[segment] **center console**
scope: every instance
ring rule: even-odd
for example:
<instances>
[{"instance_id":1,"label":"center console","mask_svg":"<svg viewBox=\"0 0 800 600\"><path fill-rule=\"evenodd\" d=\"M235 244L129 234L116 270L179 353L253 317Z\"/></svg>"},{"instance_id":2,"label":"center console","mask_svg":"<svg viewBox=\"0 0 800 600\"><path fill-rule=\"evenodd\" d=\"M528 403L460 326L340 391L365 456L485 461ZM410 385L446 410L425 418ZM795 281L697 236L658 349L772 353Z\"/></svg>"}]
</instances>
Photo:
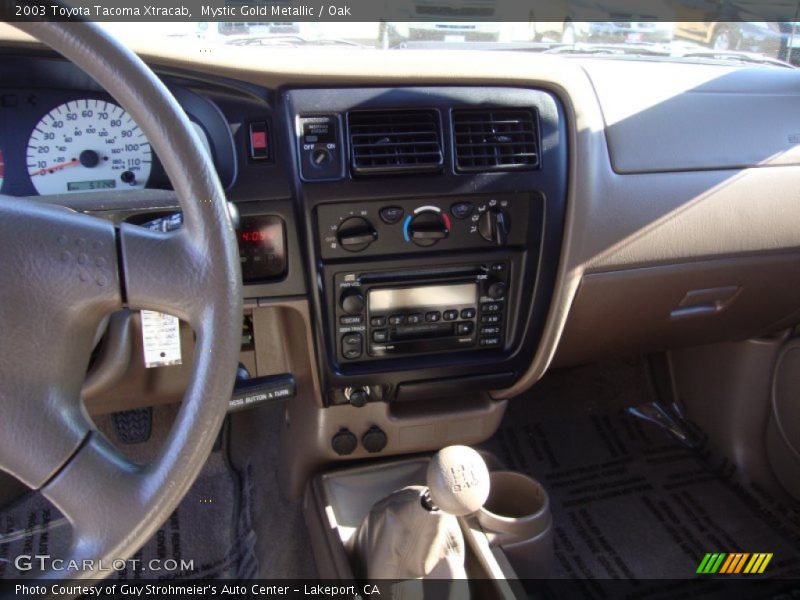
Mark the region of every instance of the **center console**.
<instances>
[{"instance_id":1,"label":"center console","mask_svg":"<svg viewBox=\"0 0 800 600\"><path fill-rule=\"evenodd\" d=\"M287 120L294 125L295 166L300 176L296 192L306 225L306 247L318 348L323 349L318 359L326 405L384 402L429 402L453 394L479 395L511 385L531 363L549 306L560 249L565 210L567 159L563 110L555 96L547 91L506 88L438 88L293 89L285 93Z\"/></svg>"},{"instance_id":2,"label":"center console","mask_svg":"<svg viewBox=\"0 0 800 600\"><path fill-rule=\"evenodd\" d=\"M349 364L434 354L504 348L516 305L517 276L523 272L520 257L507 250L511 246L524 247L528 240L531 218L535 214L541 224L541 205L525 195L498 195L455 200L451 198L405 199L386 204L382 201L326 205L318 209L318 234L322 242L322 256L328 259L362 253L377 257L406 254L430 255L433 249L461 252L476 251L474 259L440 260L423 266L401 267L392 261L375 260L355 268L330 267L326 294L330 299L331 337L335 342L337 364Z\"/></svg>"}]
</instances>

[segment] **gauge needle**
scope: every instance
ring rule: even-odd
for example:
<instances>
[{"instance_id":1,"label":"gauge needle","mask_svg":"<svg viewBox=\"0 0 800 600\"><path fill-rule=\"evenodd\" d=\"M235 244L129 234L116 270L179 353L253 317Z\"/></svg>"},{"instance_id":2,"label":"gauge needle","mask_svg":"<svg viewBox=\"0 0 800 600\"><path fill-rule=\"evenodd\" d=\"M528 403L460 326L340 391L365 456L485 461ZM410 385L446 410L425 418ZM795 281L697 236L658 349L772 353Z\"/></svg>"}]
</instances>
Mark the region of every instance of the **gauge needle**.
<instances>
[{"instance_id":1,"label":"gauge needle","mask_svg":"<svg viewBox=\"0 0 800 600\"><path fill-rule=\"evenodd\" d=\"M44 169L41 169L35 172L30 174L31 176L42 175L74 166L80 165L81 161L77 159L70 161L51 166Z\"/></svg>"}]
</instances>

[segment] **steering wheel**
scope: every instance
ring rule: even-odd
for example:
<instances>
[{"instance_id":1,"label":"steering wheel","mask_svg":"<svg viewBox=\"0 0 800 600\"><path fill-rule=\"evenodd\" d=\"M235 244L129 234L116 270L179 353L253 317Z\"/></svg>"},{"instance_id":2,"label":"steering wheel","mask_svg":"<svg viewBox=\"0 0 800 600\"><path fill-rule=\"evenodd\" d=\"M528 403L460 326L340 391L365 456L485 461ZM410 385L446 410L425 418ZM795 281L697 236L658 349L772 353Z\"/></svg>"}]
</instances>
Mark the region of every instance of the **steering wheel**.
<instances>
[{"instance_id":1,"label":"steering wheel","mask_svg":"<svg viewBox=\"0 0 800 600\"><path fill-rule=\"evenodd\" d=\"M136 56L93 23L34 23L14 24L81 67L118 101L145 133L165 167L183 211L183 227L171 233L158 233L127 223L116 229L110 222L59 207L0 195L0 467L43 494L71 521L73 533L67 560L92 560L93 570L32 573L39 578L103 578L108 572L98 570L99 562L130 558L171 514L200 472L223 421L233 385L239 352L242 311L239 256L223 190L212 164L182 109L154 73ZM168 312L189 323L196 335L192 375L171 433L157 457L144 467L129 462L94 428L79 398L97 327L105 316L124 307Z\"/></svg>"}]
</instances>

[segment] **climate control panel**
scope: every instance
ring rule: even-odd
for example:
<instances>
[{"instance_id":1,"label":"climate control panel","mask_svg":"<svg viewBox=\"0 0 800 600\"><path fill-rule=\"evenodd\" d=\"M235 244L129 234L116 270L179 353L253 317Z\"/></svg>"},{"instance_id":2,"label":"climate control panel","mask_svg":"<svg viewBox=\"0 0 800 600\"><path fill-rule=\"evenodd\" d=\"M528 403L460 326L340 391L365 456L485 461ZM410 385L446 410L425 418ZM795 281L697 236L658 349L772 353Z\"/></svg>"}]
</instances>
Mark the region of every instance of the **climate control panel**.
<instances>
[{"instance_id":1,"label":"climate control panel","mask_svg":"<svg viewBox=\"0 0 800 600\"><path fill-rule=\"evenodd\" d=\"M526 244L531 212L531 197L526 194L499 194L495 195L476 195L419 200L413 198L389 201L374 201L325 204L317 208L317 221L321 259L348 258L429 252L443 250L486 249L493 247L521 246Z\"/></svg>"}]
</instances>

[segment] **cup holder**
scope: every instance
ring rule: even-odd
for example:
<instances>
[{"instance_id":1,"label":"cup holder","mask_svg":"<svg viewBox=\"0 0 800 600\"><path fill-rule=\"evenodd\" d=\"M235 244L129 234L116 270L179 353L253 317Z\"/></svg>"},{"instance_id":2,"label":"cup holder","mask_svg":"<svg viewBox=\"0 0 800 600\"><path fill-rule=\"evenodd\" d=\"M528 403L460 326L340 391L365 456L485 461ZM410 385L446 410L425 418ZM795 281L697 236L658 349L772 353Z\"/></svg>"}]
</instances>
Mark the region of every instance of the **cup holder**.
<instances>
[{"instance_id":1,"label":"cup holder","mask_svg":"<svg viewBox=\"0 0 800 600\"><path fill-rule=\"evenodd\" d=\"M552 519L548 494L542 485L534 479L520 473L508 471L492 471L490 475L491 482L490 493L483 507L477 514L477 519L488 539L491 546L501 548L520 578L545 578L549 576L553 557L553 534Z\"/></svg>"}]
</instances>

